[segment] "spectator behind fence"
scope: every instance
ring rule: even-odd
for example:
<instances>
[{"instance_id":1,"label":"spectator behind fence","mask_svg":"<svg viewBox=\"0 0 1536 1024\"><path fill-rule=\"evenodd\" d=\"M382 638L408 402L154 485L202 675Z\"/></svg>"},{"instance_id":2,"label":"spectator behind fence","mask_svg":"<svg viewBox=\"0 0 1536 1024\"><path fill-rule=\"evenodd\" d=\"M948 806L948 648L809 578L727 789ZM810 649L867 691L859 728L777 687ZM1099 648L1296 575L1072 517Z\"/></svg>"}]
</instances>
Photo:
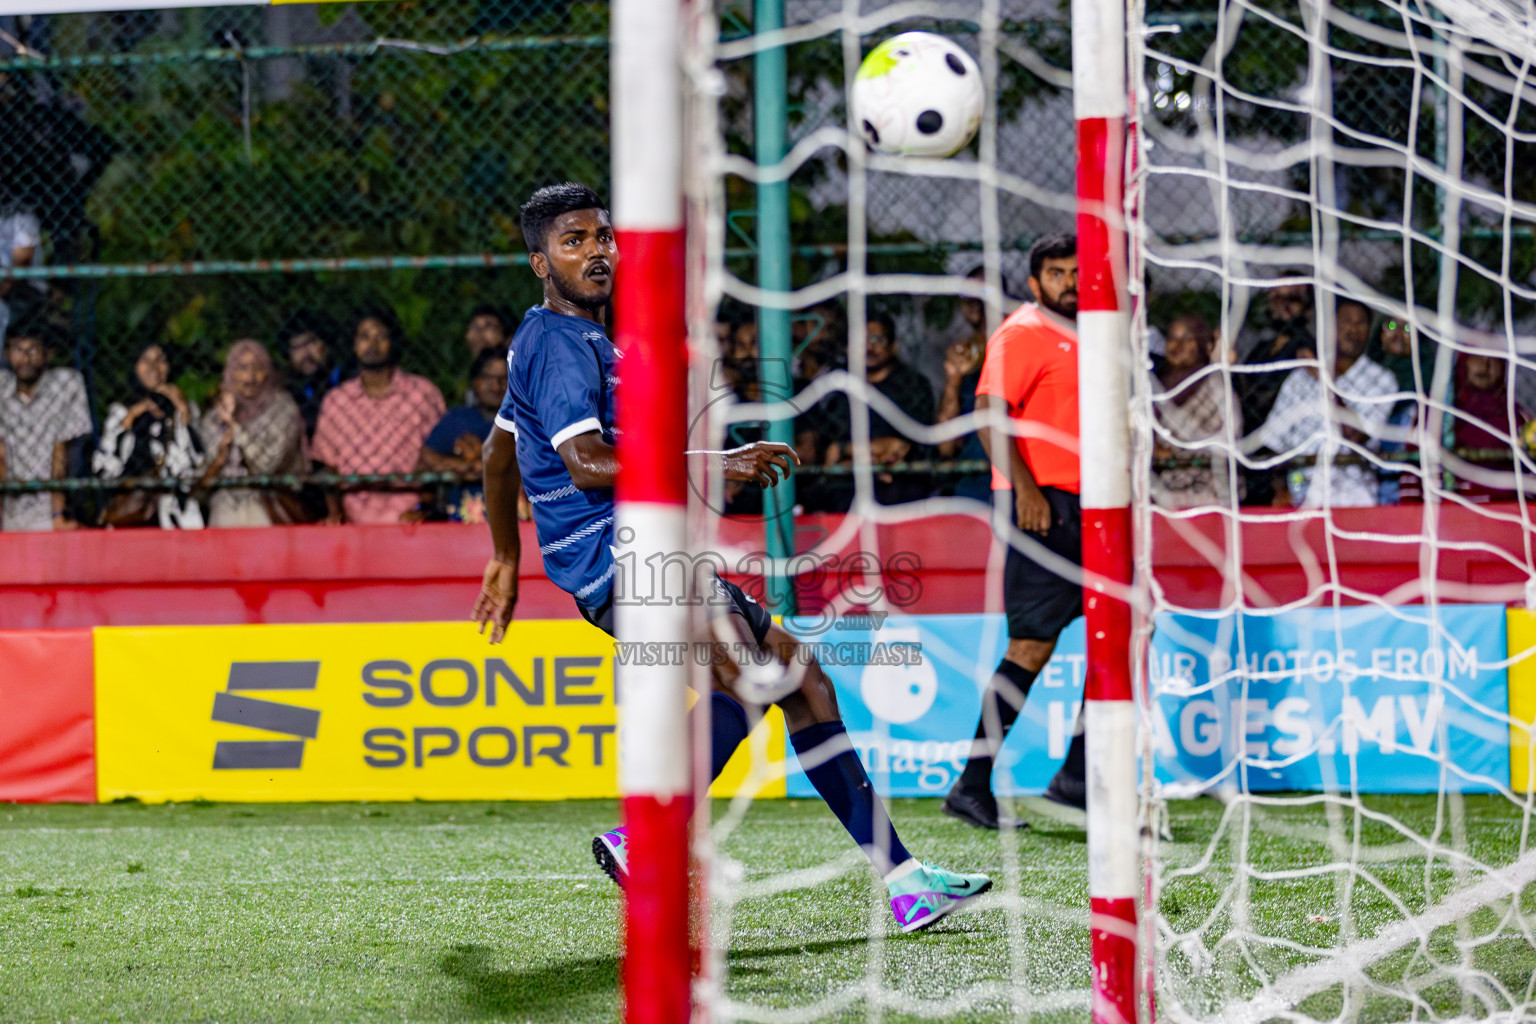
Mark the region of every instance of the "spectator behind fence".
<instances>
[{"instance_id":1,"label":"spectator behind fence","mask_svg":"<svg viewBox=\"0 0 1536 1024\"><path fill-rule=\"evenodd\" d=\"M927 379L897 358L897 336L893 319L886 313L878 313L866 324L866 381L919 425L932 425L934 416L934 393ZM882 504L893 504L925 497L931 492L931 482L926 475L880 473L881 466L926 458L927 450L871 406L869 410L869 435L870 457L875 469L875 499ZM852 438L851 407L845 394L833 395L832 422L837 430L824 456L825 465L852 465ZM845 511L852 502L853 488L851 480L835 499L834 511Z\"/></svg>"},{"instance_id":2,"label":"spectator behind fence","mask_svg":"<svg viewBox=\"0 0 1536 1024\"><path fill-rule=\"evenodd\" d=\"M1391 373L1364 355L1370 338L1371 312L1358 300L1344 298L1336 306L1335 342L1324 348L1323 364L1326 382L1312 366L1296 369L1285 379L1268 418L1244 443L1250 451L1262 447L1275 453L1302 456L1321 454L1330 431L1329 420L1339 422L1341 437L1335 444L1337 452L1346 457L1360 458L1359 449L1378 450L1382 431L1396 401L1396 381ZM1331 466L1327 499L1333 507L1371 506L1379 503L1378 473L1374 466L1354 463ZM1323 487L1312 487L1316 471L1313 466L1276 467L1285 473L1285 485L1276 496L1294 506L1318 507L1325 498ZM1302 349L1298 355L1304 359L1317 358L1312 349ZM1327 402L1339 407L1330 417L1327 413Z\"/></svg>"},{"instance_id":3,"label":"spectator behind fence","mask_svg":"<svg viewBox=\"0 0 1536 1024\"><path fill-rule=\"evenodd\" d=\"M984 350L987 335L986 324L986 304L983 299L970 296L961 296L958 300L956 315L951 324L938 336L917 345L904 347L904 360L928 379L936 395L941 395L950 382L949 367L958 346L979 353ZM979 266L966 273L965 278L985 286L985 267ZM1008 312L1008 301L1005 296L1004 315ZM980 355L976 354L976 365L979 370Z\"/></svg>"},{"instance_id":4,"label":"spectator behind fence","mask_svg":"<svg viewBox=\"0 0 1536 1024\"><path fill-rule=\"evenodd\" d=\"M41 231L38 218L30 212L18 208L0 215L0 270L33 266L40 262ZM5 332L14 312L22 313L30 306L39 304L43 290L35 287L42 282L31 280L2 279L0 283L0 333ZM23 289L38 293L26 298Z\"/></svg>"},{"instance_id":5,"label":"spectator behind fence","mask_svg":"<svg viewBox=\"0 0 1536 1024\"><path fill-rule=\"evenodd\" d=\"M99 445L92 459L93 472L104 479L147 478L191 481L204 463L204 449L196 432L198 411L172 381L173 372L165 347L157 342L144 346L128 374L126 399L110 405ZM203 529L204 521L199 503L192 496L169 491L139 490L114 491L105 500L101 515L102 526L121 527L157 526L163 529Z\"/></svg>"},{"instance_id":6,"label":"spectator behind fence","mask_svg":"<svg viewBox=\"0 0 1536 1024\"><path fill-rule=\"evenodd\" d=\"M823 465L827 447L833 437L841 436L843 428L830 398L807 403L802 392L831 371L842 368L840 362L846 350L846 340L833 339L821 314L809 313L793 320L794 349L798 354L793 365L794 405L799 412L793 423L795 449L802 466L814 467ZM813 473L796 475L796 502L807 512L827 511L840 496L834 480ZM841 408L841 415L847 415L845 403Z\"/></svg>"},{"instance_id":7,"label":"spectator behind fence","mask_svg":"<svg viewBox=\"0 0 1536 1024\"><path fill-rule=\"evenodd\" d=\"M4 353L9 372L0 374L0 441L3 445L5 478L13 480L61 479L67 476L66 456L69 444L93 433L82 375L72 368L48 368L48 358L55 347L52 329L42 320L18 321L7 326ZM76 529L77 525L65 515L65 493L58 491L12 495L4 499L0 528L6 531L40 531Z\"/></svg>"},{"instance_id":8,"label":"spectator behind fence","mask_svg":"<svg viewBox=\"0 0 1536 1024\"><path fill-rule=\"evenodd\" d=\"M974 412L977 386L986 348L985 304L980 299L965 297L960 300L962 319L972 330L951 343L946 350L944 361L944 386L939 399L935 422L943 423ZM941 458L986 462L988 457L977 432L973 431L961 438L941 443L936 448ZM969 497L991 504L991 478L989 470L958 477L952 491L957 496ZM967 275L973 279L984 279L984 268L978 268Z\"/></svg>"},{"instance_id":9,"label":"spectator behind fence","mask_svg":"<svg viewBox=\"0 0 1536 1024\"><path fill-rule=\"evenodd\" d=\"M472 309L465 331L465 339L469 357L472 361L487 349L506 349L514 329L503 307L483 302Z\"/></svg>"},{"instance_id":10,"label":"spectator behind fence","mask_svg":"<svg viewBox=\"0 0 1536 1024\"><path fill-rule=\"evenodd\" d=\"M1256 328L1241 330L1236 345L1236 355L1245 371L1232 376L1244 423L1250 432L1265 423L1283 385L1293 370L1285 368L1263 369L1269 365L1298 359L1302 349L1316 351L1314 328L1315 311L1312 285L1305 283L1287 283L1269 288L1265 294L1265 303ZM1252 471L1247 474L1248 501L1268 505L1274 497L1271 474L1267 471ZM1304 277L1305 270L1295 269L1284 272L1286 277Z\"/></svg>"},{"instance_id":11,"label":"spectator behind fence","mask_svg":"<svg viewBox=\"0 0 1536 1024\"><path fill-rule=\"evenodd\" d=\"M314 310L300 309L288 317L278 332L279 347L287 353L289 368L287 387L298 406L304 421L306 437L313 435L322 402L326 394L342 380L342 373L334 357L336 326L329 316Z\"/></svg>"},{"instance_id":12,"label":"spectator behind fence","mask_svg":"<svg viewBox=\"0 0 1536 1024\"><path fill-rule=\"evenodd\" d=\"M1196 443L1224 446L1243 434L1241 414L1220 373L1209 370L1216 345L1215 332L1200 316L1185 316L1174 321L1166 331L1164 353L1157 370L1150 373L1153 411L1157 426L1154 442L1154 459L1163 462L1196 462L1204 464L1156 466L1152 479L1153 501L1167 508L1186 508L1209 505L1229 505L1232 492L1229 464L1222 447L1199 447ZM1230 417L1232 428L1230 436L1225 425ZM1239 495L1243 486L1239 477Z\"/></svg>"},{"instance_id":13,"label":"spectator behind fence","mask_svg":"<svg viewBox=\"0 0 1536 1024\"><path fill-rule=\"evenodd\" d=\"M1520 429L1531 417L1528 411L1516 404L1512 420L1506 356L1495 353L1461 353L1456 358L1454 373L1454 419L1453 444L1458 456L1477 468L1506 473L1511 472ZM1516 501L1518 496L1512 489L1493 487L1474 479L1458 479L1456 491L1474 501Z\"/></svg>"},{"instance_id":14,"label":"spectator behind fence","mask_svg":"<svg viewBox=\"0 0 1536 1024\"><path fill-rule=\"evenodd\" d=\"M1399 394L1389 417L1389 426L1407 431L1416 426L1424 409L1423 396L1431 389L1437 346L1414 330L1408 322L1392 318L1382 318L1376 324L1365 356L1393 374ZM1385 505L1423 499L1423 480L1415 468L1406 465L1403 472L1381 475L1377 503ZM1382 442L1381 451L1384 457L1402 456L1415 446L1404 439L1389 439Z\"/></svg>"},{"instance_id":15,"label":"spectator behind fence","mask_svg":"<svg viewBox=\"0 0 1536 1024\"><path fill-rule=\"evenodd\" d=\"M473 363L480 353L488 349L506 349L515 330L511 319L503 308L493 304L481 303L472 310L465 331L465 339L469 362ZM463 405L475 406L477 402L474 384L472 379L464 394Z\"/></svg>"},{"instance_id":16,"label":"spectator behind fence","mask_svg":"<svg viewBox=\"0 0 1536 1024\"><path fill-rule=\"evenodd\" d=\"M1392 373L1400 393L1399 404L1412 404L1415 398L1429 390L1432 383L1437 346L1414 331L1409 323L1395 318L1381 318L1374 329L1365 356Z\"/></svg>"},{"instance_id":17,"label":"spectator behind fence","mask_svg":"<svg viewBox=\"0 0 1536 1024\"><path fill-rule=\"evenodd\" d=\"M303 450L303 420L297 403L283 387L269 353L259 341L247 339L235 342L227 355L218 397L202 419L201 436L209 458L202 479L307 473L309 466ZM256 527L312 521L313 515L292 491L276 489L219 488L208 498L208 524L213 527Z\"/></svg>"},{"instance_id":18,"label":"spectator behind fence","mask_svg":"<svg viewBox=\"0 0 1536 1024\"><path fill-rule=\"evenodd\" d=\"M472 365L470 381L474 402L450 409L433 428L421 450L417 468L424 471L479 475L481 471L482 447L495 421L495 416L506 393L508 377L507 350L502 348L483 348L476 356ZM483 490L479 484L452 487L448 492L442 511L449 520L459 522L485 522Z\"/></svg>"},{"instance_id":19,"label":"spectator behind fence","mask_svg":"<svg viewBox=\"0 0 1536 1024\"><path fill-rule=\"evenodd\" d=\"M446 409L441 393L430 380L398 369L404 346L403 333L396 318L386 309L367 310L358 317L352 332L354 353L361 374L341 384L325 396L311 450L315 461L344 474L409 473L415 469L423 443ZM416 517L419 499L413 491L349 491L340 501L334 491L326 492L329 505L328 523L347 521L363 524L389 524Z\"/></svg>"}]
</instances>

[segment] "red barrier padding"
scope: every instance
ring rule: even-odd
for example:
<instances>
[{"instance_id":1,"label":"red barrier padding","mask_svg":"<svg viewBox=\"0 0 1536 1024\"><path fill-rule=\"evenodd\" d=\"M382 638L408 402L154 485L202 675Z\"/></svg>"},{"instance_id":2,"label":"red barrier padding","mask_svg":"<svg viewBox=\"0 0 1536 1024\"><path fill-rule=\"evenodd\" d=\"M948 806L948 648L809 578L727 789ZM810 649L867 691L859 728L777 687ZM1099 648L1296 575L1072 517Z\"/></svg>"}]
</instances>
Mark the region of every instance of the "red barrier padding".
<instances>
[{"instance_id":1,"label":"red barrier padding","mask_svg":"<svg viewBox=\"0 0 1536 1024\"><path fill-rule=\"evenodd\" d=\"M414 526L321 526L189 532L150 530L82 531L65 534L0 533L0 623L11 629L67 629L114 625L439 621L468 618L491 543L484 525L422 524ZM1429 549L1421 540L1421 506L1333 510L1332 567L1323 520L1289 521L1279 511L1244 510L1264 518L1244 524L1238 536L1249 602L1281 604L1317 595L1320 582L1334 578L1345 585L1344 604L1359 603L1358 595L1393 595L1398 604L1419 602ZM987 523L971 517L944 516L876 528L879 558L887 568L886 595L893 611L917 614L975 613L987 609L986 569L991 540ZM1441 511L1435 572L1442 601L1523 604L1525 537L1514 506L1485 506L1475 512L1448 504ZM1235 583L1224 570L1228 519L1214 513L1176 522L1154 516L1156 575L1169 601L1187 607L1214 608L1230 604ZM524 524L518 616L537 618L575 618L574 604L545 578L532 524ZM753 586L751 552L764 550L762 523L725 521L719 534L730 577ZM857 572L858 531L817 580L802 580L802 609L814 613ZM805 550L834 533L842 517L811 514L796 520L796 550Z\"/></svg>"},{"instance_id":2,"label":"red barrier padding","mask_svg":"<svg viewBox=\"0 0 1536 1024\"><path fill-rule=\"evenodd\" d=\"M411 526L320 526L192 531L94 530L55 534L0 533L0 622L15 629L63 629L99 626L411 621L443 621L469 617L491 544L486 526L475 524L422 524ZM574 604L545 577L532 524L523 524L518 615L530 618L575 618Z\"/></svg>"},{"instance_id":3,"label":"red barrier padding","mask_svg":"<svg viewBox=\"0 0 1536 1024\"><path fill-rule=\"evenodd\" d=\"M0 740L0 802L95 802L97 797L94 746L93 640L90 630L36 632L0 631Z\"/></svg>"}]
</instances>

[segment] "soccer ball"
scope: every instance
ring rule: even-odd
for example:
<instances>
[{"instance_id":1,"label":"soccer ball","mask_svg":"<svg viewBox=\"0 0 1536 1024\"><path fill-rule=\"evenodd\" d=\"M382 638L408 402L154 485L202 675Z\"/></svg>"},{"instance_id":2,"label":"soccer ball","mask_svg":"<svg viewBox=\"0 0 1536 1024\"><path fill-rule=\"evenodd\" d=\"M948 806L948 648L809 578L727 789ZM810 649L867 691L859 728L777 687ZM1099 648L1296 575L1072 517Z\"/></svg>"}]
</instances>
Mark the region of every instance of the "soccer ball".
<instances>
[{"instance_id":1,"label":"soccer ball","mask_svg":"<svg viewBox=\"0 0 1536 1024\"><path fill-rule=\"evenodd\" d=\"M948 157L959 151L974 137L983 112L984 94L980 71L974 60L952 40L926 32L906 32L884 41L868 54L857 72L851 94L855 121L869 146L877 152L909 156Z\"/></svg>"}]
</instances>

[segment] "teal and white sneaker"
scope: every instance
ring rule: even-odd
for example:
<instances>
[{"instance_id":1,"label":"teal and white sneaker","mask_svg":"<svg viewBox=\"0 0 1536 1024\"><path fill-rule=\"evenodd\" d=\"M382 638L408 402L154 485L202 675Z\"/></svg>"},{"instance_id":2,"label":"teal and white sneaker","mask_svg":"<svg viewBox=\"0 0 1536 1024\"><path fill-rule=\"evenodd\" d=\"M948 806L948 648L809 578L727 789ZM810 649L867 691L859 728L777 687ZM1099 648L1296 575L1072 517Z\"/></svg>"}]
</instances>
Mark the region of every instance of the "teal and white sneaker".
<instances>
[{"instance_id":1,"label":"teal and white sneaker","mask_svg":"<svg viewBox=\"0 0 1536 1024\"><path fill-rule=\"evenodd\" d=\"M911 933L925 928L989 890L993 882L987 875L955 873L933 865L919 862L914 858L894 869L886 878L893 913L903 933Z\"/></svg>"},{"instance_id":2,"label":"teal and white sneaker","mask_svg":"<svg viewBox=\"0 0 1536 1024\"><path fill-rule=\"evenodd\" d=\"M592 852L597 863L621 889L626 886L628 876L627 865L627 833L625 827L622 826L594 838L592 842Z\"/></svg>"}]
</instances>

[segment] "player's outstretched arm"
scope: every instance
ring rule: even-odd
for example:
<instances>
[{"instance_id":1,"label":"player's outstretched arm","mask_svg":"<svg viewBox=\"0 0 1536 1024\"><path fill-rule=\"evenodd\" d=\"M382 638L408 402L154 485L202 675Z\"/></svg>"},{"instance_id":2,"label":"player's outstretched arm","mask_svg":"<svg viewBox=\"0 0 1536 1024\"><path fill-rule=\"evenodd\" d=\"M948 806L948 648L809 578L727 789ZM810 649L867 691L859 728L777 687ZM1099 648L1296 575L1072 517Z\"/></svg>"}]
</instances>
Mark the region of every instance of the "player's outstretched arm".
<instances>
[{"instance_id":1,"label":"player's outstretched arm","mask_svg":"<svg viewBox=\"0 0 1536 1024\"><path fill-rule=\"evenodd\" d=\"M717 453L722 456L726 480L756 483L764 487L771 487L788 478L792 471L792 467L800 465L800 459L791 445L780 442L758 441L736 448Z\"/></svg>"},{"instance_id":2,"label":"player's outstretched arm","mask_svg":"<svg viewBox=\"0 0 1536 1024\"><path fill-rule=\"evenodd\" d=\"M516 457L516 441L513 435L496 425L482 448L483 486L486 518L491 530L494 553L486 565L481 590L473 610L482 635L489 624L491 644L500 642L512 620L517 598L520 540L518 506L521 483Z\"/></svg>"},{"instance_id":3,"label":"player's outstretched arm","mask_svg":"<svg viewBox=\"0 0 1536 1024\"><path fill-rule=\"evenodd\" d=\"M685 453L715 455L721 458L726 479L756 483L769 488L788 478L794 466L799 464L799 459L791 445L779 442L760 441L725 451ZM593 431L565 440L558 450L576 486L583 490L604 487L613 487L618 468L615 449L604 442L599 432Z\"/></svg>"}]
</instances>

